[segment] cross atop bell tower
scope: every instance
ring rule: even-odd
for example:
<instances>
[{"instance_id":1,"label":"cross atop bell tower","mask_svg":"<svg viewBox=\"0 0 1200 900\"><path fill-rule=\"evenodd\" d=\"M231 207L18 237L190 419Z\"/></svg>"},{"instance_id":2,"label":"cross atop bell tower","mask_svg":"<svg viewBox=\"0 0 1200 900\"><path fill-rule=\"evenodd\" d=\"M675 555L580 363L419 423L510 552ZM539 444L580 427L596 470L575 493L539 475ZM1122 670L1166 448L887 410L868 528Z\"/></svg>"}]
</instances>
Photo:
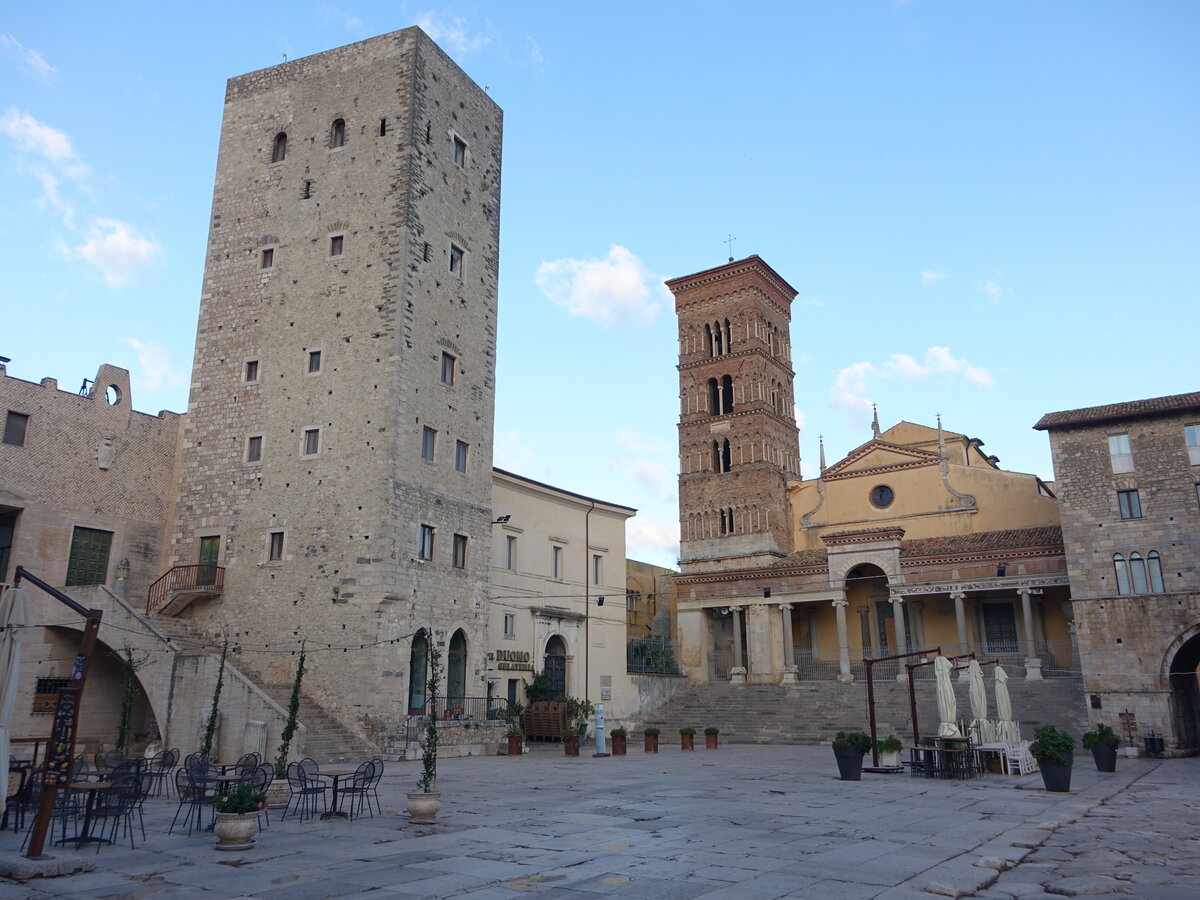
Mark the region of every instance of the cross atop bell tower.
<instances>
[{"instance_id":1,"label":"cross atop bell tower","mask_svg":"<svg viewBox=\"0 0 1200 900\"><path fill-rule=\"evenodd\" d=\"M685 573L762 566L786 556L793 550L792 521L787 484L800 478L798 431L795 423L789 332L791 303L797 292L756 255L665 283L675 296L679 328L680 422L680 481L681 567Z\"/></svg>"}]
</instances>

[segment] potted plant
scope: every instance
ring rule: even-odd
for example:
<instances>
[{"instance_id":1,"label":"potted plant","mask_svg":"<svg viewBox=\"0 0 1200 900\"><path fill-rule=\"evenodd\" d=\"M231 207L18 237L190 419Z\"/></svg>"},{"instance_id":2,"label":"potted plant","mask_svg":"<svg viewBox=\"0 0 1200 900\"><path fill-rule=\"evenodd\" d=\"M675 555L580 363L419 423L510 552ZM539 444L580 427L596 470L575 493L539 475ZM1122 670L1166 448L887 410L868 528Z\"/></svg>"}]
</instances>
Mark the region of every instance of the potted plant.
<instances>
[{"instance_id":1,"label":"potted plant","mask_svg":"<svg viewBox=\"0 0 1200 900\"><path fill-rule=\"evenodd\" d=\"M1117 749L1120 744L1120 738L1111 727L1101 723L1096 726L1096 730L1085 733L1082 737L1083 748L1091 751L1098 771L1108 773L1115 772L1117 753Z\"/></svg>"},{"instance_id":2,"label":"potted plant","mask_svg":"<svg viewBox=\"0 0 1200 900\"><path fill-rule=\"evenodd\" d=\"M902 749L902 744L899 738L894 735L890 735L886 738L876 741L875 748L879 756L879 766L884 767L898 768L900 764L900 753Z\"/></svg>"},{"instance_id":3,"label":"potted plant","mask_svg":"<svg viewBox=\"0 0 1200 900\"><path fill-rule=\"evenodd\" d=\"M213 802L215 814L214 832L218 838L217 850L245 850L253 846L255 836L259 830L258 817L266 804L265 794L254 790L249 782L240 782L227 791L217 795Z\"/></svg>"},{"instance_id":4,"label":"potted plant","mask_svg":"<svg viewBox=\"0 0 1200 900\"><path fill-rule=\"evenodd\" d=\"M718 741L719 729L715 727L707 727L704 729L706 750L713 750L718 749Z\"/></svg>"},{"instance_id":5,"label":"potted plant","mask_svg":"<svg viewBox=\"0 0 1200 900\"><path fill-rule=\"evenodd\" d=\"M1061 731L1051 724L1036 729L1034 741L1030 748L1031 754L1037 759L1046 790L1056 792L1069 792L1075 742L1065 731Z\"/></svg>"},{"instance_id":6,"label":"potted plant","mask_svg":"<svg viewBox=\"0 0 1200 900\"><path fill-rule=\"evenodd\" d=\"M864 754L871 749L871 741L870 736L861 731L849 733L839 731L832 743L833 749L838 766L841 780L851 780L856 781L861 779L862 761Z\"/></svg>"},{"instance_id":7,"label":"potted plant","mask_svg":"<svg viewBox=\"0 0 1200 900\"><path fill-rule=\"evenodd\" d=\"M577 699L563 694L557 701L566 703L566 717L567 727L577 729L581 741L586 735L589 717L594 714L594 706L590 701Z\"/></svg>"},{"instance_id":8,"label":"potted plant","mask_svg":"<svg viewBox=\"0 0 1200 900\"><path fill-rule=\"evenodd\" d=\"M565 756L574 757L579 756L580 734L577 727L572 726L565 729L560 733L563 745Z\"/></svg>"},{"instance_id":9,"label":"potted plant","mask_svg":"<svg viewBox=\"0 0 1200 900\"><path fill-rule=\"evenodd\" d=\"M281 740L274 763L274 777L267 789L267 803L270 808L286 808L290 801L291 791L287 778L287 766L291 742L297 729L302 680L304 675L306 654L304 642L302 642L288 706L288 718L281 735Z\"/></svg>"},{"instance_id":10,"label":"potted plant","mask_svg":"<svg viewBox=\"0 0 1200 900\"><path fill-rule=\"evenodd\" d=\"M644 729L644 752L649 753L657 753L659 736L661 732L660 729L651 726Z\"/></svg>"},{"instance_id":11,"label":"potted plant","mask_svg":"<svg viewBox=\"0 0 1200 900\"><path fill-rule=\"evenodd\" d=\"M688 751L694 750L694 737L697 730L693 727L684 727L679 730L681 741L681 750Z\"/></svg>"},{"instance_id":12,"label":"potted plant","mask_svg":"<svg viewBox=\"0 0 1200 900\"><path fill-rule=\"evenodd\" d=\"M427 682L427 700L429 713L426 724L425 739L422 743L422 772L417 785L417 792L407 793L407 806L411 823L431 823L440 809L440 792L436 790L438 742L439 738L435 712L437 705L440 670L440 651L431 647L429 653L429 670Z\"/></svg>"},{"instance_id":13,"label":"potted plant","mask_svg":"<svg viewBox=\"0 0 1200 900\"><path fill-rule=\"evenodd\" d=\"M521 729L513 724L507 732L507 755L522 755L523 751L523 741L524 735Z\"/></svg>"},{"instance_id":14,"label":"potted plant","mask_svg":"<svg viewBox=\"0 0 1200 900\"><path fill-rule=\"evenodd\" d=\"M612 755L626 755L627 747L627 730L621 726L613 729L611 733L612 751Z\"/></svg>"}]
</instances>

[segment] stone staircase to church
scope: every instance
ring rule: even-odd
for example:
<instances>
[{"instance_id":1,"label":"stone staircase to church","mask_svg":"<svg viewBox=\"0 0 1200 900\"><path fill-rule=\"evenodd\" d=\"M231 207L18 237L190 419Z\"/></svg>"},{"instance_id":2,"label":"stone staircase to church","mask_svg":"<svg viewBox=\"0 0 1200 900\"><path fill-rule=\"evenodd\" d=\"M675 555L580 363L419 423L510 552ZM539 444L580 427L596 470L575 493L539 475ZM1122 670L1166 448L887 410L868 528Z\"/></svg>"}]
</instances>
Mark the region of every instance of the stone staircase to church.
<instances>
[{"instance_id":1,"label":"stone staircase to church","mask_svg":"<svg viewBox=\"0 0 1200 900\"><path fill-rule=\"evenodd\" d=\"M714 683L689 686L663 706L643 716L643 726L660 727L664 745L674 741L680 727L692 726L699 732L710 726L719 728L723 743L797 744L828 744L838 731L868 731L866 682L848 684L809 682L793 685L759 684L738 685ZM1050 679L1038 682L1008 681L1015 718L1021 723L1022 738L1031 739L1036 726L1053 723L1078 737L1088 728L1080 679ZM888 681L874 684L878 736L898 735L907 747L912 741L912 717L907 683ZM936 733L939 722L934 681L916 681L917 719L922 736ZM966 683L955 683L959 720L972 718ZM989 716L995 717L994 694L989 680Z\"/></svg>"},{"instance_id":2,"label":"stone staircase to church","mask_svg":"<svg viewBox=\"0 0 1200 900\"><path fill-rule=\"evenodd\" d=\"M323 764L342 763L358 763L377 755L377 751L370 748L331 717L302 691L298 719L305 728L303 746L293 748L293 756L298 752ZM180 649L195 653L220 654L220 645L194 627L188 620L175 617L154 615L150 617L151 623ZM276 703L286 711L290 701L292 686L291 682L280 684L265 682L259 673L247 667L242 660L228 660L227 664L232 665ZM268 756L275 752L275 747L267 747Z\"/></svg>"}]
</instances>

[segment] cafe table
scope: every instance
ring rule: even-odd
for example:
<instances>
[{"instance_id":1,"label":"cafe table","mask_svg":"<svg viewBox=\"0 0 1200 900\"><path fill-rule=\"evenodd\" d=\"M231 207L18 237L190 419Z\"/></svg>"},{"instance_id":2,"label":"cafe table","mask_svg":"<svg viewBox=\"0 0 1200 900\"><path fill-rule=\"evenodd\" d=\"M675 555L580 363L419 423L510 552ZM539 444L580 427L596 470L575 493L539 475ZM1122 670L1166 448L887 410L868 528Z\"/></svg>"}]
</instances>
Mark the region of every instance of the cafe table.
<instances>
[{"instance_id":1,"label":"cafe table","mask_svg":"<svg viewBox=\"0 0 1200 900\"><path fill-rule=\"evenodd\" d=\"M67 786L67 790L81 792L87 795L84 818L80 831L77 835L70 837L65 837L57 842L61 844L74 841L77 849L88 842L111 843L107 838L97 837L90 833L90 829L97 796L103 791L110 789L114 784L110 781L74 782Z\"/></svg>"},{"instance_id":2,"label":"cafe table","mask_svg":"<svg viewBox=\"0 0 1200 900\"><path fill-rule=\"evenodd\" d=\"M337 817L347 818L349 813L338 808L339 788L340 778L348 775L352 775L358 770L354 769L330 769L318 773L322 777L329 777L333 779L332 788L333 794L330 809L321 815L322 819Z\"/></svg>"}]
</instances>

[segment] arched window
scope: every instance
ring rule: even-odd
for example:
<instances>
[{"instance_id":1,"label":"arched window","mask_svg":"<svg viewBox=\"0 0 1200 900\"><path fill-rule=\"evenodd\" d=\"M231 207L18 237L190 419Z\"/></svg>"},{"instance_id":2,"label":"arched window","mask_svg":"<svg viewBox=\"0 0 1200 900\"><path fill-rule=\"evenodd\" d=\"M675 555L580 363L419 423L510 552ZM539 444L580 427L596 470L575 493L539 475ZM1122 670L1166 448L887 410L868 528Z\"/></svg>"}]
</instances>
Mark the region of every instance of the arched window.
<instances>
[{"instance_id":1,"label":"arched window","mask_svg":"<svg viewBox=\"0 0 1200 900\"><path fill-rule=\"evenodd\" d=\"M344 147L346 140L346 128L344 119L338 118L331 124L330 147L335 148Z\"/></svg>"},{"instance_id":2,"label":"arched window","mask_svg":"<svg viewBox=\"0 0 1200 900\"><path fill-rule=\"evenodd\" d=\"M1147 565L1149 577L1149 584L1151 593L1163 593L1165 590L1163 580L1160 556L1157 551L1152 550L1148 553L1147 560Z\"/></svg>"},{"instance_id":3,"label":"arched window","mask_svg":"<svg viewBox=\"0 0 1200 900\"><path fill-rule=\"evenodd\" d=\"M426 698L428 649L428 642L425 630L420 630L413 638L410 653L409 680L409 715L415 715L425 712Z\"/></svg>"},{"instance_id":4,"label":"arched window","mask_svg":"<svg viewBox=\"0 0 1200 900\"><path fill-rule=\"evenodd\" d=\"M721 413L731 413L733 410L733 385L731 376L727 375L722 377L722 382Z\"/></svg>"},{"instance_id":5,"label":"arched window","mask_svg":"<svg viewBox=\"0 0 1200 900\"><path fill-rule=\"evenodd\" d=\"M714 440L712 444L713 464L713 471L719 473L728 473L731 469L731 453L729 441L727 439L722 442Z\"/></svg>"},{"instance_id":6,"label":"arched window","mask_svg":"<svg viewBox=\"0 0 1200 900\"><path fill-rule=\"evenodd\" d=\"M716 415L720 414L721 401L720 396L719 384L716 378L711 378L708 380L709 398L709 403L708 410L711 415Z\"/></svg>"},{"instance_id":7,"label":"arched window","mask_svg":"<svg viewBox=\"0 0 1200 900\"><path fill-rule=\"evenodd\" d=\"M1122 555L1118 553L1113 556L1113 562L1116 576L1118 595L1128 595L1131 593L1129 575L1126 561Z\"/></svg>"},{"instance_id":8,"label":"arched window","mask_svg":"<svg viewBox=\"0 0 1200 900\"><path fill-rule=\"evenodd\" d=\"M1128 563L1132 585L1132 593L1137 594L1144 594L1149 593L1144 562L1140 554L1135 552L1130 555Z\"/></svg>"},{"instance_id":9,"label":"arched window","mask_svg":"<svg viewBox=\"0 0 1200 900\"><path fill-rule=\"evenodd\" d=\"M714 350L714 355L723 355L726 351L724 345L724 336L722 332L720 323L718 322L713 330Z\"/></svg>"},{"instance_id":10,"label":"arched window","mask_svg":"<svg viewBox=\"0 0 1200 900\"><path fill-rule=\"evenodd\" d=\"M714 354L714 342L712 329L709 324L705 324L705 348L707 353L711 358Z\"/></svg>"},{"instance_id":11,"label":"arched window","mask_svg":"<svg viewBox=\"0 0 1200 900\"><path fill-rule=\"evenodd\" d=\"M446 694L448 707L462 706L465 698L466 688L467 649L465 633L460 629L453 634L450 643L446 671L447 671Z\"/></svg>"},{"instance_id":12,"label":"arched window","mask_svg":"<svg viewBox=\"0 0 1200 900\"><path fill-rule=\"evenodd\" d=\"M730 320L727 318L723 320L726 352L732 352L732 336Z\"/></svg>"},{"instance_id":13,"label":"arched window","mask_svg":"<svg viewBox=\"0 0 1200 900\"><path fill-rule=\"evenodd\" d=\"M271 161L274 163L284 161L286 157L287 145L287 133L282 131L276 135L274 140Z\"/></svg>"}]
</instances>

